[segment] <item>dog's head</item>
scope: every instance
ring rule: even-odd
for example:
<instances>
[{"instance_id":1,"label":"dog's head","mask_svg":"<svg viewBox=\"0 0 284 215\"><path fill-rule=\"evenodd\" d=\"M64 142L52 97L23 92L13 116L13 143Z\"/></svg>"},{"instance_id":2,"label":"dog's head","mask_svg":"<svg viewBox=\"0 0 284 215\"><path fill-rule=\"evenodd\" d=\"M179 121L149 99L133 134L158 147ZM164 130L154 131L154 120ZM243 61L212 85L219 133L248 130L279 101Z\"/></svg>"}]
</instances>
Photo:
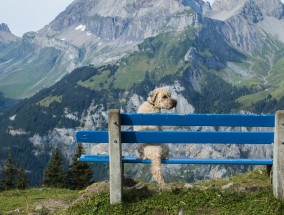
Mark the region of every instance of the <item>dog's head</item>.
<instances>
[{"instance_id":1,"label":"dog's head","mask_svg":"<svg viewBox=\"0 0 284 215\"><path fill-rule=\"evenodd\" d=\"M156 89L150 92L148 96L147 101L152 104L157 108L162 109L171 109L177 106L177 100L171 98L171 93L168 89L164 88L156 88Z\"/></svg>"}]
</instances>

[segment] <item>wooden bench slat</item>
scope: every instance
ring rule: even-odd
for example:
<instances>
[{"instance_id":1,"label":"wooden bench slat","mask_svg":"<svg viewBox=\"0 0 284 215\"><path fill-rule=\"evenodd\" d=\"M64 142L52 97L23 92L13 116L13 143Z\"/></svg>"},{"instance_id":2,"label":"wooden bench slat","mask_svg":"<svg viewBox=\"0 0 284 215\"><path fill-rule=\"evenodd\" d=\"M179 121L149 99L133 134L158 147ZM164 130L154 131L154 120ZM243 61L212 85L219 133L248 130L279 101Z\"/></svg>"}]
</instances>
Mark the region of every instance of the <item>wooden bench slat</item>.
<instances>
[{"instance_id":1,"label":"wooden bench slat","mask_svg":"<svg viewBox=\"0 0 284 215\"><path fill-rule=\"evenodd\" d=\"M123 131L121 133L122 143L157 143L161 144L166 143L198 143L221 144L225 143L230 144L272 144L274 139L274 132L226 132L194 131ZM108 131L76 131L76 138L78 142L93 143L108 143Z\"/></svg>"},{"instance_id":2,"label":"wooden bench slat","mask_svg":"<svg viewBox=\"0 0 284 215\"><path fill-rule=\"evenodd\" d=\"M211 159L181 158L169 158L171 159L162 160L163 165L164 164L210 164L223 165L221 164L228 165L272 165L272 159ZM107 155L101 155L85 154L87 155L82 155L79 159L79 161L86 162L95 162L108 163L109 161L109 156ZM126 156L122 158L122 162L125 163L151 163L151 160L147 159L145 160L132 156Z\"/></svg>"},{"instance_id":3,"label":"wooden bench slat","mask_svg":"<svg viewBox=\"0 0 284 215\"><path fill-rule=\"evenodd\" d=\"M147 125L170 126L229 126L252 127L274 127L275 115L271 114L218 114L162 114L126 113L121 113L121 125Z\"/></svg>"}]
</instances>

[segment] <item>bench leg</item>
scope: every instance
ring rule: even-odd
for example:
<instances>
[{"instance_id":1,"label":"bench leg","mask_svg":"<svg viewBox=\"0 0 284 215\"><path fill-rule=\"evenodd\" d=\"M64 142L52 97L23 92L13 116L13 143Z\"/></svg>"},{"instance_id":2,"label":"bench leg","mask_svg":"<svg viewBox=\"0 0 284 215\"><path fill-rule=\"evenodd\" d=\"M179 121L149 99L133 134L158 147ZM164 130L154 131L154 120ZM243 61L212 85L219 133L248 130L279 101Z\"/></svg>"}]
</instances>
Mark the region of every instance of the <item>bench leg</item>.
<instances>
[{"instance_id":1,"label":"bench leg","mask_svg":"<svg viewBox=\"0 0 284 215\"><path fill-rule=\"evenodd\" d=\"M273 191L275 198L279 199L284 200L284 112L282 109L281 111L277 111L275 115L275 124L273 154L273 179L272 177L273 185Z\"/></svg>"},{"instance_id":2,"label":"bench leg","mask_svg":"<svg viewBox=\"0 0 284 215\"><path fill-rule=\"evenodd\" d=\"M109 160L110 170L110 204L117 204L122 202L122 179L123 175L122 160L121 138L121 130L120 115L120 111L116 109L112 109L114 110L109 110L108 116L109 144L109 156L110 162Z\"/></svg>"}]
</instances>

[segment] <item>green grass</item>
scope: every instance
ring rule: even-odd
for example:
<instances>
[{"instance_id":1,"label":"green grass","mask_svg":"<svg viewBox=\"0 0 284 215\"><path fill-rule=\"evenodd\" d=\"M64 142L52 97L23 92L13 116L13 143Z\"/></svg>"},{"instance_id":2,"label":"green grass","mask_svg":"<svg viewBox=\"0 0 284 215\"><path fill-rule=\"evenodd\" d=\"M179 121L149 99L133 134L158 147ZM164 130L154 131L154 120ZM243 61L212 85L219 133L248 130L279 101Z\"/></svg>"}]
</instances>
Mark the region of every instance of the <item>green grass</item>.
<instances>
[{"instance_id":1,"label":"green grass","mask_svg":"<svg viewBox=\"0 0 284 215\"><path fill-rule=\"evenodd\" d=\"M265 98L269 95L270 95L274 98L278 100L282 97L284 96L283 94L284 90L284 83L283 83L275 89L264 90L256 93L243 96L237 99L237 101L243 105L243 107L248 107L252 105L252 103L255 103Z\"/></svg>"},{"instance_id":2,"label":"green grass","mask_svg":"<svg viewBox=\"0 0 284 215\"><path fill-rule=\"evenodd\" d=\"M244 107L248 107L252 105L252 103L255 103L260 100L265 98L265 97L271 93L270 91L263 91L253 94L246 95L241 97L236 100L244 106Z\"/></svg>"},{"instance_id":3,"label":"green grass","mask_svg":"<svg viewBox=\"0 0 284 215\"><path fill-rule=\"evenodd\" d=\"M97 89L105 89L105 90L109 88L110 83L113 81L113 77L109 78L111 73L112 72L107 70L99 74L97 74L85 81L79 81L78 84L79 85L83 87L84 87L88 88L92 90Z\"/></svg>"},{"instance_id":4,"label":"green grass","mask_svg":"<svg viewBox=\"0 0 284 215\"><path fill-rule=\"evenodd\" d=\"M284 58L283 56L276 60L276 61L273 67L273 73L269 79L269 83L276 85L278 85L282 83L283 83L284 75Z\"/></svg>"},{"instance_id":5,"label":"green grass","mask_svg":"<svg viewBox=\"0 0 284 215\"><path fill-rule=\"evenodd\" d=\"M259 169L243 174L238 174L229 178L220 179L209 181L202 182L198 182L195 184L201 186L214 187L218 189L222 188L222 186L226 185L229 183L233 183L233 186L230 187L231 190L239 190L248 188L252 188L256 186L266 188L271 188L271 183L270 179L267 175L266 169Z\"/></svg>"},{"instance_id":6,"label":"green grass","mask_svg":"<svg viewBox=\"0 0 284 215\"><path fill-rule=\"evenodd\" d=\"M275 199L273 196L270 180L267 176L265 170L256 170L246 174L242 174L226 179L222 179L209 182L203 182L195 184L194 188L187 189L182 188L180 184L176 184L169 189L158 192L152 189L136 190L129 190L124 193L124 203L120 205L110 206L108 202L109 200L109 193L103 193L96 195L64 211L57 212L60 214L72 215L81 214L131 214L177 214L182 209L185 214L266 214L284 214L284 202ZM233 185L226 189L222 189L223 186L230 183Z\"/></svg>"},{"instance_id":7,"label":"green grass","mask_svg":"<svg viewBox=\"0 0 284 215\"><path fill-rule=\"evenodd\" d=\"M77 203L66 209L57 209L55 214L60 215L90 215L97 214L95 215L113 214L111 215L129 214L133 215L140 214L158 214L176 215L181 209L186 214L228 214L232 215L247 214L262 214L266 215L273 214L284 214L284 202L276 199L273 197L271 182L264 169L258 169L248 173L236 175L229 178L200 182L193 184L193 188L184 188L184 184L180 183L174 183L168 184L164 190L159 191L154 183L150 184L140 190L128 189L124 190L124 204L111 206L109 203L109 194L107 191L100 193L96 191L91 197L85 197L84 200ZM24 214L32 213L35 207L40 201L53 199L58 200L62 200L71 206L71 202L79 197L80 192L62 189L44 188L39 188L22 191L17 190L0 192L0 207L2 213L14 210L17 208L21 208ZM48 214L45 210L39 214Z\"/></svg>"},{"instance_id":8,"label":"green grass","mask_svg":"<svg viewBox=\"0 0 284 215\"><path fill-rule=\"evenodd\" d=\"M150 59L148 58L146 54L140 54L136 54L131 56L125 61L126 65L121 65L115 76L116 79L114 83L114 87L117 88L123 89L127 89L131 88L136 82L136 84L144 80L146 72L149 71L153 71L156 62L153 62L156 60Z\"/></svg>"},{"instance_id":9,"label":"green grass","mask_svg":"<svg viewBox=\"0 0 284 215\"><path fill-rule=\"evenodd\" d=\"M16 190L6 191L0 192L0 214L3 213L14 210L18 208L26 214L31 213L36 205L37 202L44 199L61 199L67 202L69 202L78 196L78 191L73 191L65 189L47 188L33 188L35 189L20 190Z\"/></svg>"},{"instance_id":10,"label":"green grass","mask_svg":"<svg viewBox=\"0 0 284 215\"><path fill-rule=\"evenodd\" d=\"M121 89L127 89L131 88L135 84L137 84L143 81L147 72L149 72L150 78L157 82L161 79L167 75L176 73L184 64L183 60L184 56L190 47L194 37L194 29L189 28L185 31L178 34L167 33L161 34L156 37L151 38L147 38L139 47L140 51L134 53L127 58L122 61L118 70L115 74L114 81L114 87Z\"/></svg>"},{"instance_id":11,"label":"green grass","mask_svg":"<svg viewBox=\"0 0 284 215\"><path fill-rule=\"evenodd\" d=\"M50 104L54 102L56 102L61 103L62 99L62 96L49 96L39 102L38 103L39 105L45 107L49 107Z\"/></svg>"},{"instance_id":12,"label":"green grass","mask_svg":"<svg viewBox=\"0 0 284 215\"><path fill-rule=\"evenodd\" d=\"M177 214L182 208L185 214L281 214L282 210L284 212L284 203L274 199L270 189L264 189L259 191L251 192L220 191L219 189L213 188L202 190L195 188L190 190L177 189L173 191L164 191L158 194L141 196L137 198L131 198L133 194L127 194L126 199L124 204L115 206L110 206L108 203L109 194L101 194L91 198L86 201L71 208L64 212L60 212L59 214L99 214Z\"/></svg>"}]
</instances>

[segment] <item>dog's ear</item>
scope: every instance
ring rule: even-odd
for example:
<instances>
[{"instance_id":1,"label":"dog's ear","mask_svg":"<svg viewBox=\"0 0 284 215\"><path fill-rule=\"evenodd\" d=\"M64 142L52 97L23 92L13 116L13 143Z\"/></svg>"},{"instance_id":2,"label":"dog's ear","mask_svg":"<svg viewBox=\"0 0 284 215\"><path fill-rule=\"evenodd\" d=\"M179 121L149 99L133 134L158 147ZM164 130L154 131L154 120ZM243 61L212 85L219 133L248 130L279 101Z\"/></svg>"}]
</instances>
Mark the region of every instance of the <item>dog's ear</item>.
<instances>
[{"instance_id":1,"label":"dog's ear","mask_svg":"<svg viewBox=\"0 0 284 215\"><path fill-rule=\"evenodd\" d=\"M156 100L158 93L158 92L154 90L152 91L148 94L148 96L147 101L152 104L154 104Z\"/></svg>"}]
</instances>

